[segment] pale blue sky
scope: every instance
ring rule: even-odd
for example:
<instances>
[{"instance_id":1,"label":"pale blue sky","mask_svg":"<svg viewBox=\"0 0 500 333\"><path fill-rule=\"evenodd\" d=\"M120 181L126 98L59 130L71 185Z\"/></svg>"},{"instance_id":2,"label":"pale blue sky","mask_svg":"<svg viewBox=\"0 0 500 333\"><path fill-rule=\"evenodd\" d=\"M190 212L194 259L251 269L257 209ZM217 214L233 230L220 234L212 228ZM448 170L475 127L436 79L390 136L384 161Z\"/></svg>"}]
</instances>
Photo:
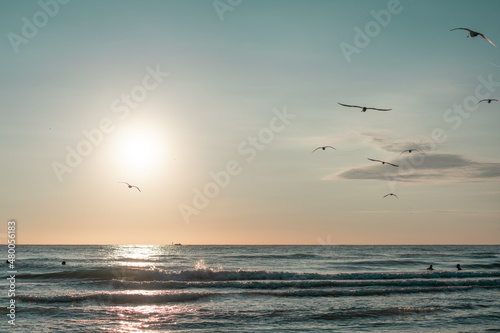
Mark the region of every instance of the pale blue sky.
<instances>
[{"instance_id":1,"label":"pale blue sky","mask_svg":"<svg viewBox=\"0 0 500 333\"><path fill-rule=\"evenodd\" d=\"M329 235L333 244L458 244L499 243L500 239L500 152L499 143L500 102L483 103L463 116L448 110L473 98L477 90L500 99L500 50L480 37L466 39L467 31L450 29L462 26L481 32L500 47L499 1L269 1L245 0L224 13L218 13L212 1L72 1L59 5L51 18L36 1L0 2L1 62L0 98L1 172L1 220L17 218L21 243L162 243L178 242L196 244L321 244ZM241 171L186 223L181 207L193 207L196 192L212 181L208 173L221 171L229 161L237 161ZM67 147L75 149L86 139L82 131L97 129L104 119L109 119L111 128L72 171L57 178L53 162L66 165ZM393 3L399 11L348 60L341 49L342 42L355 46L356 28L363 30L375 21L372 12L386 11ZM293 116L250 162L240 149L251 147L247 138L258 136L283 109ZM426 153L412 170L374 164L368 157L404 164L412 155L397 157L404 149L419 148ZM12 45L12 33L23 38L23 25L45 18L35 34L19 45ZM124 94L131 95L134 88L147 94L133 109L120 100ZM393 109L389 112L366 111L341 107L337 102ZM156 87L144 91L145 77L155 70L165 74L160 80L146 79ZM431 132L440 128L448 139L433 146ZM125 187L120 180L140 186L142 193ZM338 150L310 152L325 144ZM381 198L392 191L400 198ZM489 91L483 81L494 81ZM126 117L116 107L128 108ZM54 12L54 0L45 1Z\"/></svg>"}]
</instances>

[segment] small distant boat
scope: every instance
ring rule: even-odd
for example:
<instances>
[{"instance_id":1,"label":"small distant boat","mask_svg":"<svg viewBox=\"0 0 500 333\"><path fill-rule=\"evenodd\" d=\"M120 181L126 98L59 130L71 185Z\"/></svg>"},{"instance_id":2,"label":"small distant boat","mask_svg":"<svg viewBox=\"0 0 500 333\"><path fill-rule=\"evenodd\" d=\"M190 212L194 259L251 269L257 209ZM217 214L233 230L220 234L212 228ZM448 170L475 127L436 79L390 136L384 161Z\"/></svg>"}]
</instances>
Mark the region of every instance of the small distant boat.
<instances>
[{"instance_id":1,"label":"small distant boat","mask_svg":"<svg viewBox=\"0 0 500 333\"><path fill-rule=\"evenodd\" d=\"M177 246L182 246L182 244L180 243L175 243L175 245L172 241L172 245Z\"/></svg>"}]
</instances>

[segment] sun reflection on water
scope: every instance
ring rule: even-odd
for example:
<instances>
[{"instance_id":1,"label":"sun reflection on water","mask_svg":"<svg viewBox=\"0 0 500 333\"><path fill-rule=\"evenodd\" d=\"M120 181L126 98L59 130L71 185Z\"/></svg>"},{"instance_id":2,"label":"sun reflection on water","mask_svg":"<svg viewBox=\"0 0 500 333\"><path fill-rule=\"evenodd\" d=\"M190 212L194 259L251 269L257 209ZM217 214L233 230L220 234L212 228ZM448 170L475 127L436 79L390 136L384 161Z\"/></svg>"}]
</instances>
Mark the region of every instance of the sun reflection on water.
<instances>
[{"instance_id":1,"label":"sun reflection on water","mask_svg":"<svg viewBox=\"0 0 500 333\"><path fill-rule=\"evenodd\" d=\"M155 245L118 245L112 247L111 254L113 258L119 262L120 266L146 267L150 267L153 263L158 261L158 257L163 254L165 249L161 246Z\"/></svg>"},{"instance_id":2,"label":"sun reflection on water","mask_svg":"<svg viewBox=\"0 0 500 333\"><path fill-rule=\"evenodd\" d=\"M142 306L121 306L113 308L114 315L120 327L116 332L149 332L148 330L156 330L164 328L166 326L171 327L178 324L178 320L194 311L186 306L172 305L174 306L162 305L146 305Z\"/></svg>"},{"instance_id":3,"label":"sun reflection on water","mask_svg":"<svg viewBox=\"0 0 500 333\"><path fill-rule=\"evenodd\" d=\"M159 288L149 289L148 284L157 279L155 274L149 274L150 270L156 272L156 265L161 266L165 264L165 258L172 255L179 255L180 248L166 245L116 245L107 247L106 254L113 263L113 270L116 281L109 284L113 291L109 294L111 306L107 307L110 320L106 324L115 332L149 332L163 330L167 327L175 327L189 318L198 316L197 309L191 305L185 304L186 296L182 291ZM196 264L197 269L202 269L205 265L202 261ZM198 299L197 295L187 295L187 299L192 296ZM126 290L133 287L134 289Z\"/></svg>"}]
</instances>

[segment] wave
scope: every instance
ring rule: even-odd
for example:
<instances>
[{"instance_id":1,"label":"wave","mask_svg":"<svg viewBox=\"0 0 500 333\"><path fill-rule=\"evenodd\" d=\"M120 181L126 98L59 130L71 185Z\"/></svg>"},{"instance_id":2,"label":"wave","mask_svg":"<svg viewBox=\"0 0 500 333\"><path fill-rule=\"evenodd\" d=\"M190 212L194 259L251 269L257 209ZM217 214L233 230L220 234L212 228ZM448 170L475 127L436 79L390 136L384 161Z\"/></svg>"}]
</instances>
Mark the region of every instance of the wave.
<instances>
[{"instance_id":1,"label":"wave","mask_svg":"<svg viewBox=\"0 0 500 333\"><path fill-rule=\"evenodd\" d=\"M478 269L500 269L500 263L492 263L490 264L475 264L467 265L467 267Z\"/></svg>"},{"instance_id":2,"label":"wave","mask_svg":"<svg viewBox=\"0 0 500 333\"><path fill-rule=\"evenodd\" d=\"M363 260L353 261L349 262L349 265L365 265L374 266L374 265L378 266L393 267L397 265L424 265L428 263L428 261L411 260L405 259L407 260L399 259L396 259L392 260Z\"/></svg>"},{"instance_id":3,"label":"wave","mask_svg":"<svg viewBox=\"0 0 500 333\"><path fill-rule=\"evenodd\" d=\"M422 287L400 288L390 288L382 289L378 288L368 289L326 290L303 290L281 291L257 291L249 292L246 294L282 297L343 297L366 296L386 296L396 294L405 294L403 295L421 293L438 293L465 292L478 287L476 286L472 286L462 287L458 286L456 287ZM488 289L498 288L498 286L493 287L482 287Z\"/></svg>"},{"instance_id":4,"label":"wave","mask_svg":"<svg viewBox=\"0 0 500 333\"><path fill-rule=\"evenodd\" d=\"M126 290L172 290L187 289L191 288L196 289L226 289L249 290L267 290L290 289L309 289L332 288L355 288L378 287L404 288L409 287L476 287L481 288L500 287L500 279L465 279L461 280L449 279L444 280L376 280L354 281L311 280L305 281L228 281L194 282L170 281L137 282L123 281L116 280L112 281L110 286L115 289Z\"/></svg>"},{"instance_id":5,"label":"wave","mask_svg":"<svg viewBox=\"0 0 500 333\"><path fill-rule=\"evenodd\" d=\"M324 259L325 257L320 255L314 254L297 253L295 254L285 254L281 255L277 254L250 254L228 255L224 256L224 258L231 259L252 260L256 259L275 260L286 260L319 259Z\"/></svg>"},{"instance_id":6,"label":"wave","mask_svg":"<svg viewBox=\"0 0 500 333\"><path fill-rule=\"evenodd\" d=\"M39 296L27 295L22 295L15 297L18 299L26 302L41 303L71 303L92 302L102 304L160 304L172 302L186 302L195 301L212 296L221 294L213 293L186 293L156 294L151 295L143 294L126 294L102 292L100 293L89 294L71 295Z\"/></svg>"},{"instance_id":7,"label":"wave","mask_svg":"<svg viewBox=\"0 0 500 333\"><path fill-rule=\"evenodd\" d=\"M278 290L240 290L228 292L217 291L209 292L205 291L187 292L158 291L147 292L143 290L137 290L132 293L130 291L120 292L99 292L87 294L43 296L27 295L21 295L17 297L21 302L38 303L82 303L87 302L101 304L132 304L136 305L157 304L163 304L173 302L177 303L182 302L194 302L208 298L235 295L250 297L293 297L298 298L331 297L335 298L348 297L367 297L376 296L403 295L422 293L434 293L447 294L461 292L466 292L479 287L475 285L465 286L452 286L397 287L381 288L380 286L372 288L360 288L356 289L348 288L304 289ZM486 286L482 286L483 289L490 289L499 288L498 280L496 285Z\"/></svg>"},{"instance_id":8,"label":"wave","mask_svg":"<svg viewBox=\"0 0 500 333\"><path fill-rule=\"evenodd\" d=\"M387 316L398 316L418 314L431 314L444 311L444 309L439 307L420 308L406 307L400 307L396 308L374 309L341 309L343 310L334 309L325 313L318 314L310 316L311 319L320 320L351 320L357 318L377 318Z\"/></svg>"},{"instance_id":9,"label":"wave","mask_svg":"<svg viewBox=\"0 0 500 333\"><path fill-rule=\"evenodd\" d=\"M474 252L469 255L476 257L481 257L489 258L493 257L493 258L497 257L498 253L494 252L487 251L485 252Z\"/></svg>"},{"instance_id":10,"label":"wave","mask_svg":"<svg viewBox=\"0 0 500 333\"><path fill-rule=\"evenodd\" d=\"M176 271L172 271L156 268L110 268L64 271L49 273L18 274L17 278L27 280L34 279L65 280L74 279L94 281L98 280L149 281L253 281L257 280L266 281L296 281L313 280L322 281L329 280L334 281L345 280L349 281L356 280L410 280L421 279L425 280L448 279L496 278L500 277L500 270L480 271L444 271L402 272L397 273L385 272L370 272L329 274L311 273L277 272L262 270L253 271L243 270L225 270L221 268L215 269L203 267L202 268ZM488 265L494 267L498 264Z\"/></svg>"},{"instance_id":11,"label":"wave","mask_svg":"<svg viewBox=\"0 0 500 333\"><path fill-rule=\"evenodd\" d=\"M51 273L27 274L17 275L16 279L39 284L73 284L77 281L93 292L69 295L19 295L21 302L44 303L77 303L88 302L100 304L163 304L171 302L194 302L205 298L235 295L250 297L348 297L381 296L396 294L435 293L447 293L466 292L473 289L498 289L500 285L500 270L484 271L458 271L382 272L342 273L332 274L286 272L272 272L264 270L225 270L220 267L216 269L207 267L203 262L199 262L194 269L174 271L157 268L138 268L126 267L60 271Z\"/></svg>"}]
</instances>

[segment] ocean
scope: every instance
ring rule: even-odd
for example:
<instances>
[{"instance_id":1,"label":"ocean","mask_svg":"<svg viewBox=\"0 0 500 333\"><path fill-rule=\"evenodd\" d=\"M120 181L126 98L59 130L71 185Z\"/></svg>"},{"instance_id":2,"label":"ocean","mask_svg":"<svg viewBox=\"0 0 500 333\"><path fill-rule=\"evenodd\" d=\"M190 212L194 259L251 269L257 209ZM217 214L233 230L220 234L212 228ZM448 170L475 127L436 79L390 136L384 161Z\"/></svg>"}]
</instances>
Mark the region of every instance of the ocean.
<instances>
[{"instance_id":1,"label":"ocean","mask_svg":"<svg viewBox=\"0 0 500 333\"><path fill-rule=\"evenodd\" d=\"M6 273L11 270L6 263L4 271L2 299L4 315L0 327L1 332L489 332L500 331L500 246L357 246L329 245L307 246L141 246L99 245L79 246L18 245L16 249L15 274ZM14 275L15 297L8 297L10 275ZM13 312L6 308L15 299L15 322L7 316ZM426 270L432 263L434 271ZM455 267L461 265L461 272Z\"/></svg>"}]
</instances>

